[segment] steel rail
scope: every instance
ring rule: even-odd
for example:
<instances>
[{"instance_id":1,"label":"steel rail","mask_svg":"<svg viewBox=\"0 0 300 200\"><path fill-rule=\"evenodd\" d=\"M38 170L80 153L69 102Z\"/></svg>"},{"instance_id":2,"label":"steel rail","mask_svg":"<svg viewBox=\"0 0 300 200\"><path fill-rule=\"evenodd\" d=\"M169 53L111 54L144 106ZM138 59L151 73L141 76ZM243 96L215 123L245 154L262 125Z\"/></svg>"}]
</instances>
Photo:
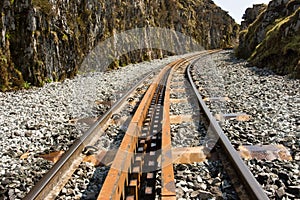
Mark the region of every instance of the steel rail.
<instances>
[{"instance_id":1,"label":"steel rail","mask_svg":"<svg viewBox=\"0 0 300 200\"><path fill-rule=\"evenodd\" d=\"M189 65L187 71L189 80L196 95L198 99L199 103L203 110L206 116L210 123L210 127L214 134L218 136L221 143L221 144L227 153L229 158L233 164L236 171L242 180L246 188L249 193L249 196L253 199L265 200L269 199L268 197L261 186L257 181L253 175L243 161L240 156L234 148L228 138L224 133L222 129L219 124L213 116L203 100L201 95L192 79L191 73L190 72L191 66L193 66L200 60L198 59Z\"/></svg>"},{"instance_id":2,"label":"steel rail","mask_svg":"<svg viewBox=\"0 0 300 200\"><path fill-rule=\"evenodd\" d=\"M142 125L145 119L153 97L155 92L164 76L174 64L179 61L174 61L166 66L158 75L148 89L146 93L138 107L129 125L125 135L111 167L98 197L98 200L102 200L107 199L107 200L114 199L120 199L125 196L125 187L129 181L128 180L128 172L130 171L132 159L135 151L136 151L136 146Z\"/></svg>"},{"instance_id":3,"label":"steel rail","mask_svg":"<svg viewBox=\"0 0 300 200\"><path fill-rule=\"evenodd\" d=\"M164 200L166 199L171 200L176 200L176 190L174 172L172 155L171 148L172 150L171 137L170 114L170 99L171 81L175 68L182 65L186 62L188 62L187 58L184 60L179 60L182 61L174 65L170 71L168 78L166 82L164 101L163 109L162 136L161 147L162 151L161 160L161 178L162 176L161 185L161 199Z\"/></svg>"},{"instance_id":4,"label":"steel rail","mask_svg":"<svg viewBox=\"0 0 300 200\"><path fill-rule=\"evenodd\" d=\"M103 126L110 118L115 111L120 107L132 93L132 92L138 88L138 86L153 74L151 71L145 77L136 84L129 90L101 117L97 121L78 139L77 139L67 152L65 152L59 160L43 177L30 191L25 197L24 200L40 199L43 200L52 196L53 191L60 183L62 178L68 171L73 162L78 158L85 147L94 139L96 135L99 136L98 134L100 133Z\"/></svg>"},{"instance_id":5,"label":"steel rail","mask_svg":"<svg viewBox=\"0 0 300 200\"><path fill-rule=\"evenodd\" d=\"M69 175L73 173L82 160L83 159L79 160L80 156L82 152L85 147L91 144L91 142L101 134L104 125L110 118L115 111L119 108L121 104L125 102L132 92L144 81L153 73L150 72L141 80L133 87L119 100L100 118L79 138L74 143L62 156L44 176L37 183L29 192L25 197L24 200L39 199L51 199L55 198L55 193L56 195L61 191L57 191L65 185L67 180L63 180L65 175ZM186 62L190 62L198 56L202 56L207 52L199 52L203 54L195 54L182 59ZM143 112L139 114L145 115L145 113ZM140 125L141 121L140 120L138 125Z\"/></svg>"},{"instance_id":6,"label":"steel rail","mask_svg":"<svg viewBox=\"0 0 300 200\"><path fill-rule=\"evenodd\" d=\"M198 57L207 54L199 54L201 55L192 56L181 60L181 62L176 64L171 69L166 85L164 101L164 107L163 117L162 140L162 144L161 167L161 178L162 176L161 185L161 200L176 200L176 190L174 173L172 153L171 134L170 110L170 105L171 81L173 76L175 72L179 67L187 65Z\"/></svg>"},{"instance_id":7,"label":"steel rail","mask_svg":"<svg viewBox=\"0 0 300 200\"><path fill-rule=\"evenodd\" d=\"M129 125L120 147L113 162L112 166L109 171L106 179L99 194L98 200L108 199L106 200L114 199L112 200L125 198L125 192L124 188L129 184L129 177L127 172L130 172L133 156L136 150L141 128L151 103L152 99L157 88L162 84L161 82L164 78L174 67L183 63L190 62L200 56L201 56L207 52L200 52L200 53L177 60L169 64L161 71L148 89ZM167 177L166 181L163 183L162 190L163 196L166 198L176 195L175 191L175 187L174 176L173 171L173 167L172 162L170 165L170 158L166 159L165 155L162 155L163 164L162 171L162 178ZM171 138L168 139L166 138L171 135L169 131L166 132L166 136L165 136L163 127L162 145L163 153L170 155L170 144ZM170 183L174 186L170 188L168 183ZM163 123L166 123L164 115ZM169 177L173 175L173 178L169 178ZM168 168L165 171L164 168Z\"/></svg>"}]
</instances>

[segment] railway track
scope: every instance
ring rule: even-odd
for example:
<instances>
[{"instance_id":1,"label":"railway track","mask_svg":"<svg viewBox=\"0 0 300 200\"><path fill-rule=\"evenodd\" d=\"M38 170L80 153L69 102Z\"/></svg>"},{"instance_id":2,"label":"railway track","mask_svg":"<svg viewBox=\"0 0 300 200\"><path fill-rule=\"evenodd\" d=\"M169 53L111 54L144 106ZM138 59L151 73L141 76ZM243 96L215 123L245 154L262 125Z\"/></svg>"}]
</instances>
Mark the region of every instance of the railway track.
<instances>
[{"instance_id":1,"label":"railway track","mask_svg":"<svg viewBox=\"0 0 300 200\"><path fill-rule=\"evenodd\" d=\"M106 166L105 180L99 184L98 191L94 191L98 199L176 199L178 191L176 187L179 180L176 180L177 172L175 165L207 162L207 160L222 160L223 169L227 170L235 192L242 199L269 199L266 195L225 135L216 120L212 115L193 81L190 69L194 62L210 52L202 52L192 56L184 58L169 64L154 77L150 75L141 81L126 94L73 145L27 195L24 199L53 199L58 198L62 190L83 161L88 161L97 166ZM201 146L194 145L190 147L173 147L172 142L172 124L194 121L199 125L199 119L206 129L205 142ZM101 137L112 124L118 124L126 129L120 137L120 144L113 150L101 148ZM192 90L196 99L193 103L197 108L192 115L185 114L181 115L170 115L171 104L188 102L190 98L171 98L175 93L179 94L186 92L188 96ZM131 116L123 117L122 113L129 103L134 108L130 111L135 113ZM171 87L176 81L175 74L181 75L180 80L176 84L176 88ZM198 194L194 192L193 197L197 198Z\"/></svg>"}]
</instances>

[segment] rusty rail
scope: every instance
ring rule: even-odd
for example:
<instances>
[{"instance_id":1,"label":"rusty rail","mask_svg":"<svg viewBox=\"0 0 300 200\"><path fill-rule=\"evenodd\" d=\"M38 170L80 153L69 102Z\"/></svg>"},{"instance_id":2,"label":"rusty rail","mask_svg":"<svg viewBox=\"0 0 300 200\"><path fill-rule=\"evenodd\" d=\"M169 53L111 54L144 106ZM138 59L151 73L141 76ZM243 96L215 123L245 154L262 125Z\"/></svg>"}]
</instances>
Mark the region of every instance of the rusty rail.
<instances>
[{"instance_id":1,"label":"rusty rail","mask_svg":"<svg viewBox=\"0 0 300 200\"><path fill-rule=\"evenodd\" d=\"M161 198L162 200L167 199L171 200L176 199L175 182L173 164L172 153L171 149L172 149L171 139L170 122L170 91L171 79L173 72L173 71L176 66L176 64L171 70L166 84L166 88L164 100L163 114L162 139L162 144L161 149L162 147L161 168L162 166L161 173L162 178L161 183L162 187L161 194Z\"/></svg>"},{"instance_id":2,"label":"rusty rail","mask_svg":"<svg viewBox=\"0 0 300 200\"><path fill-rule=\"evenodd\" d=\"M180 66L187 64L192 60L190 59L195 59L195 57L190 57L192 58L184 59L180 60L180 63L175 65L171 70L166 84L166 88L164 100L163 126L162 133L162 162L161 166L162 166L161 172L162 176L162 184L161 199L164 200L176 200L176 193L175 188L176 190L175 182L173 165L174 159L172 156L172 151L170 123L170 101L171 81L174 71Z\"/></svg>"},{"instance_id":3,"label":"rusty rail","mask_svg":"<svg viewBox=\"0 0 300 200\"><path fill-rule=\"evenodd\" d=\"M123 140L111 167L98 197L98 200L113 199L125 199L125 187L129 187L131 180L130 182L128 174L132 171L131 165L133 162L133 158L137 148L138 138L141 134L142 125L145 119L150 106L151 101L158 86L166 83L160 83L169 71L171 71L177 66L189 62L199 56L199 54L192 56L175 61L166 66L159 74L147 91L138 108L135 113ZM173 165L172 159L171 140L170 128L169 107L170 102L169 98L170 90L170 83L171 79L170 76L165 87L164 107L163 111L162 140L161 145L162 153L161 157L162 175L162 190L161 195L162 199L176 199L175 185ZM133 184L139 185L137 181ZM138 194L135 195L137 199Z\"/></svg>"},{"instance_id":4,"label":"rusty rail","mask_svg":"<svg viewBox=\"0 0 300 200\"><path fill-rule=\"evenodd\" d=\"M253 199L269 199L264 192L235 150L228 139L224 134L219 125L209 111L191 78L190 68L197 60L201 56L206 55L202 53L178 60L167 65L158 75L148 89L134 115L129 125L125 135L112 163L106 179L99 194L98 199L124 199L126 195L125 187L130 184L129 175L132 171L132 165L135 153L137 152L137 145L142 131L141 129L146 118L153 97L158 88L164 87L163 118L161 138L161 153L162 184L161 199L176 199L175 185L171 141L169 108L170 110L170 87L171 77L176 67L189 64L188 71L188 76L190 80L200 104L206 115L210 123L210 128L220 139L222 145L228 154L234 165L238 173L242 178ZM28 194L24 199L54 199L62 187L68 180L61 178L73 173L82 160L80 155L84 147L88 145L97 138L102 131L103 126L110 118L115 111L128 97L150 74L142 80L125 95L79 139L71 147L44 177L38 183ZM171 75L166 80L166 74ZM164 78L166 82L160 83Z\"/></svg>"},{"instance_id":5,"label":"rusty rail","mask_svg":"<svg viewBox=\"0 0 300 200\"><path fill-rule=\"evenodd\" d=\"M80 155L84 148L91 143L94 139L98 137L102 130L103 125L109 120L112 115L126 100L138 86L151 76L152 72L150 72L141 80L133 87L119 100L92 126L78 139L74 143L70 148L60 159L43 177L30 191L25 197L24 200L41 199L39 200L50 199L54 199L57 194L59 193L61 188L67 183L68 179L64 177L72 175L76 168L82 160Z\"/></svg>"},{"instance_id":6,"label":"rusty rail","mask_svg":"<svg viewBox=\"0 0 300 200\"><path fill-rule=\"evenodd\" d=\"M123 199L125 196L125 185L128 185L128 173L131 169L130 170L130 165L132 161L136 149L138 138L141 132L141 127L143 122L145 118L156 89L157 89L159 83L165 75L165 74L177 61L175 61L164 68L159 74L150 86L140 104L132 119L119 149L111 167L98 197L98 200L113 199Z\"/></svg>"}]
</instances>

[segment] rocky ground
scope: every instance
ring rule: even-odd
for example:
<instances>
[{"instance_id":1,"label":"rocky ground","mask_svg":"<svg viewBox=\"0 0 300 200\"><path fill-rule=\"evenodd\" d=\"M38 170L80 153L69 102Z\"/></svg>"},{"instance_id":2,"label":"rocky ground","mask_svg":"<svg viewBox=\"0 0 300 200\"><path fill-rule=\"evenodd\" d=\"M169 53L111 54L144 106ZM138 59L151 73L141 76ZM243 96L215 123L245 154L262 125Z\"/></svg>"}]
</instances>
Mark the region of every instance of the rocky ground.
<instances>
[{"instance_id":1,"label":"rocky ground","mask_svg":"<svg viewBox=\"0 0 300 200\"><path fill-rule=\"evenodd\" d=\"M194 68L197 75L198 86L200 91L205 98L214 97L228 97L230 101L211 101L207 103L213 114L245 113L250 116L250 120L227 120L221 119L222 128L237 149L241 145L265 145L274 144L276 145L283 144L289 151L293 160L287 161L277 159L270 161L266 159L260 160L254 159L245 161L257 179L271 199L295 199L300 198L299 162L300 158L300 99L299 80L292 80L282 76L278 76L267 70L261 69L254 66L249 66L247 62L235 59L229 51L223 51L222 52L208 56L197 63Z\"/></svg>"},{"instance_id":2,"label":"rocky ground","mask_svg":"<svg viewBox=\"0 0 300 200\"><path fill-rule=\"evenodd\" d=\"M139 80L143 75L150 71L154 71L177 57L172 57L167 59L133 65L115 71L78 76L72 80L67 80L62 83L51 83L42 88L34 88L24 91L5 93L0 93L0 177L0 199L21 199L53 164L39 157L39 155L55 151L62 151L67 150L74 140L80 136L83 130L72 123L73 119L99 116L135 82ZM223 51L199 62L201 66L208 65L206 76L201 67L203 78L199 77L199 82L209 84L209 90L204 90L207 96L227 95L231 101L221 105L209 105L213 110L214 114L219 113L245 112L253 118L247 122L239 122L232 120L223 122L222 126L236 147L242 144L282 144L290 150L293 161L267 161L255 160L245 161L263 186L271 199L279 198L292 199L300 198L299 193L299 149L300 103L299 80L289 80L284 77L277 76L267 71L250 66L244 61L234 59L229 52ZM184 180L185 177L191 177L186 172L192 173L196 168L201 166L175 166L181 172L176 178L186 182L186 184L198 184L199 186L204 187L202 179L197 176L190 180ZM93 176L96 169L88 164L82 168L90 172L78 187L78 192L74 195L80 195L87 188L93 187L89 182ZM65 190L61 192L67 196L74 191ZM217 88L223 90L220 94L213 90ZM210 75L209 72L213 72L212 78L203 80ZM94 102L109 102L109 104L99 104ZM76 176L82 174L82 171L78 170ZM226 188L228 183L221 183ZM191 197L198 194L190 193ZM211 163L216 166L220 163ZM178 185L185 184L179 181Z\"/></svg>"},{"instance_id":3,"label":"rocky ground","mask_svg":"<svg viewBox=\"0 0 300 200\"><path fill-rule=\"evenodd\" d=\"M149 72L158 70L166 64L174 60L179 57L170 57L166 59L126 66L115 71L105 72L99 72L86 75L78 75L74 80L67 80L62 83L55 82L47 84L42 88L33 88L26 90L4 93L0 93L0 159L0 199L21 199L54 163L39 157L39 155L57 151L64 151L89 127L76 126L73 122L78 119L98 117L102 114L125 92L135 83ZM96 169L87 165L85 168L93 174ZM70 191L61 191L67 195ZM88 182L82 184L88 186Z\"/></svg>"},{"instance_id":4,"label":"rocky ground","mask_svg":"<svg viewBox=\"0 0 300 200\"><path fill-rule=\"evenodd\" d=\"M201 163L179 164L174 164L174 170L176 185L176 197L178 200L193 199L238 199L237 194L221 160L217 159L215 160L209 159ZM202 119L203 119L196 95L192 95L193 91L185 74L182 74L186 70L177 70L173 73L170 96L171 99L186 99L186 102L176 103L170 103L170 116L183 115L192 116L192 121L188 120L178 124L178 123L171 124L172 146L173 148L182 147L188 147L205 146L207 131ZM179 88L182 91L178 91Z\"/></svg>"}]
</instances>

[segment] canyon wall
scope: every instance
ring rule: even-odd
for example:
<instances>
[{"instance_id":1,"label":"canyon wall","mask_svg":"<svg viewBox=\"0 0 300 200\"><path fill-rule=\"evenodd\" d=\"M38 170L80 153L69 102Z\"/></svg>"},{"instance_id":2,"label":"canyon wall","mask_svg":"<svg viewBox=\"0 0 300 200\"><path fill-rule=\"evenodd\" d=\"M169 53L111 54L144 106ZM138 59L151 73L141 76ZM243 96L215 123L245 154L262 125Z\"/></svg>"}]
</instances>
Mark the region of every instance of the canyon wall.
<instances>
[{"instance_id":1,"label":"canyon wall","mask_svg":"<svg viewBox=\"0 0 300 200\"><path fill-rule=\"evenodd\" d=\"M146 27L157 27L170 29L192 37L198 43L206 49L232 47L237 40L239 27L229 15L218 7L210 0L1 0L0 5L1 14L0 27L0 89L4 91L31 85L41 86L46 82L63 80L75 76L78 71L84 59L99 43L108 39L113 35L130 29ZM177 51L172 52L150 48L137 50L118 57L109 67L114 68L125 65L129 63L156 58L172 54ZM171 41L161 41L166 44Z\"/></svg>"}]
</instances>

